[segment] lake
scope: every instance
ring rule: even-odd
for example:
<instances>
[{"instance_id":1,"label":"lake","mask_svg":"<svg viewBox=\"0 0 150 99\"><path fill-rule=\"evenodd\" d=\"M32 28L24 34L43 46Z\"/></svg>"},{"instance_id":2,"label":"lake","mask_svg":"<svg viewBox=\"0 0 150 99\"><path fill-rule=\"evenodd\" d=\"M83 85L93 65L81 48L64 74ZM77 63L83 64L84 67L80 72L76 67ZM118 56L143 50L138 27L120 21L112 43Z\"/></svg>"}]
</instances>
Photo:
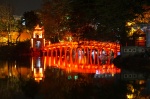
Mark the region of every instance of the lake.
<instances>
[{"instance_id":1,"label":"lake","mask_svg":"<svg viewBox=\"0 0 150 99\"><path fill-rule=\"evenodd\" d=\"M112 64L107 63L103 65L97 62L87 60L86 57L71 58L69 57L54 57L44 56L42 57L37 56L33 57L21 57L17 59L0 60L0 99L146 99L150 98L150 81L149 74L147 73L131 71L126 70L117 68Z\"/></svg>"}]
</instances>

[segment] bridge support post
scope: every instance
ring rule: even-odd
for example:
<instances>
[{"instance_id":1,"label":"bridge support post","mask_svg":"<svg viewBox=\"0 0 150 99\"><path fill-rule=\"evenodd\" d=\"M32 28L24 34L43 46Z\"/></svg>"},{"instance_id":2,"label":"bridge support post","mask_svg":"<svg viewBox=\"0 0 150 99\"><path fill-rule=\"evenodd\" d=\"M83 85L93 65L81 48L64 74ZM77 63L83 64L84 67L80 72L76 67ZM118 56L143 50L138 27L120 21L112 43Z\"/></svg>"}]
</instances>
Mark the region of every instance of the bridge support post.
<instances>
[{"instance_id":1,"label":"bridge support post","mask_svg":"<svg viewBox=\"0 0 150 99\"><path fill-rule=\"evenodd\" d=\"M94 54L93 59L95 65L96 58L96 54L94 49Z\"/></svg>"},{"instance_id":2,"label":"bridge support post","mask_svg":"<svg viewBox=\"0 0 150 99\"><path fill-rule=\"evenodd\" d=\"M54 61L53 60L53 49L51 47L51 64L52 66Z\"/></svg>"},{"instance_id":3,"label":"bridge support post","mask_svg":"<svg viewBox=\"0 0 150 99\"><path fill-rule=\"evenodd\" d=\"M53 49L51 49L51 55L49 56L53 57Z\"/></svg>"},{"instance_id":4,"label":"bridge support post","mask_svg":"<svg viewBox=\"0 0 150 99\"><path fill-rule=\"evenodd\" d=\"M60 55L59 60L60 58L60 65L62 62L62 47L60 47Z\"/></svg>"},{"instance_id":5,"label":"bridge support post","mask_svg":"<svg viewBox=\"0 0 150 99\"><path fill-rule=\"evenodd\" d=\"M55 49L55 53L56 63L57 63L58 54L57 53L57 49Z\"/></svg>"},{"instance_id":6,"label":"bridge support post","mask_svg":"<svg viewBox=\"0 0 150 99\"><path fill-rule=\"evenodd\" d=\"M75 63L77 63L77 62L78 57L77 59L78 55L77 52L78 54L77 49L78 48L75 48Z\"/></svg>"},{"instance_id":7,"label":"bridge support post","mask_svg":"<svg viewBox=\"0 0 150 99\"><path fill-rule=\"evenodd\" d=\"M72 64L72 50L74 49L70 48L70 64Z\"/></svg>"},{"instance_id":8,"label":"bridge support post","mask_svg":"<svg viewBox=\"0 0 150 99\"><path fill-rule=\"evenodd\" d=\"M65 62L65 66L67 63L67 48L65 46L64 50L65 54L64 52L65 55L64 56Z\"/></svg>"},{"instance_id":9,"label":"bridge support post","mask_svg":"<svg viewBox=\"0 0 150 99\"><path fill-rule=\"evenodd\" d=\"M92 52L92 49L90 49L90 64L92 64L92 54L91 56Z\"/></svg>"},{"instance_id":10,"label":"bridge support post","mask_svg":"<svg viewBox=\"0 0 150 99\"><path fill-rule=\"evenodd\" d=\"M99 60L100 56L99 58L100 52L99 54L99 50L98 48L97 55L97 63L99 66Z\"/></svg>"},{"instance_id":11,"label":"bridge support post","mask_svg":"<svg viewBox=\"0 0 150 99\"><path fill-rule=\"evenodd\" d=\"M84 60L84 64L86 61L85 54L86 48L84 46L83 56Z\"/></svg>"},{"instance_id":12,"label":"bridge support post","mask_svg":"<svg viewBox=\"0 0 150 99\"><path fill-rule=\"evenodd\" d=\"M87 53L86 51L87 55L86 53L87 57L87 64L89 64L89 51L87 46Z\"/></svg>"},{"instance_id":13,"label":"bridge support post","mask_svg":"<svg viewBox=\"0 0 150 99\"><path fill-rule=\"evenodd\" d=\"M47 56L49 56L49 47L47 50Z\"/></svg>"}]
</instances>

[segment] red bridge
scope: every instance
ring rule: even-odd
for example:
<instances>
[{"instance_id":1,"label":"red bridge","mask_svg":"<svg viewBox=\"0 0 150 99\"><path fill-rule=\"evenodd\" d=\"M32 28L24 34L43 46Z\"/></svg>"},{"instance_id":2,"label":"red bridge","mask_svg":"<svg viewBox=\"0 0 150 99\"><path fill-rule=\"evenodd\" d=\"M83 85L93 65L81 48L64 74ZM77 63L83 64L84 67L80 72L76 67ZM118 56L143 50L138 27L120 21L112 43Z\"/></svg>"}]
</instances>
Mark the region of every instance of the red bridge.
<instances>
[{"instance_id":1,"label":"red bridge","mask_svg":"<svg viewBox=\"0 0 150 99\"><path fill-rule=\"evenodd\" d=\"M36 59L32 59L33 62L31 63L35 63L36 64L32 64L32 68L34 68L34 74L35 78L42 77L43 77L43 73L46 67L50 67L53 66L57 68L65 69L68 72L72 72L91 73L96 73L96 75L103 74L111 74L113 75L117 73L120 73L121 70L117 68L112 64L110 64L110 58L111 60L110 54L109 56L111 49L114 53L114 57L116 57L118 52L120 52L120 46L118 43L110 42L106 42L88 41L81 41L79 42L64 42L52 44L45 44L45 48L44 46L41 51L43 51L43 55L41 58L40 56L34 57L32 57ZM105 58L106 63L104 64L102 64L101 53L102 55L102 50L103 48L106 52L106 60ZM38 72L35 72L36 69L38 69ZM39 61L38 62L34 62L35 61ZM40 68L40 72L39 70ZM40 64L42 65L39 65ZM43 67L40 67L41 66Z\"/></svg>"},{"instance_id":2,"label":"red bridge","mask_svg":"<svg viewBox=\"0 0 150 99\"><path fill-rule=\"evenodd\" d=\"M95 63L99 64L99 59L102 53L102 50L105 50L107 58L107 60L109 60L110 52L111 51L115 52L114 53L114 57L116 57L120 51L120 44L119 44L115 42L106 42L90 41L80 41L78 42L63 42L59 43L51 44L45 46L43 52L45 56L57 56L66 58L68 55L71 59L72 58L74 57L76 59L77 59L81 57L83 58L85 56L88 58L89 62L90 63L94 63L95 65Z\"/></svg>"}]
</instances>

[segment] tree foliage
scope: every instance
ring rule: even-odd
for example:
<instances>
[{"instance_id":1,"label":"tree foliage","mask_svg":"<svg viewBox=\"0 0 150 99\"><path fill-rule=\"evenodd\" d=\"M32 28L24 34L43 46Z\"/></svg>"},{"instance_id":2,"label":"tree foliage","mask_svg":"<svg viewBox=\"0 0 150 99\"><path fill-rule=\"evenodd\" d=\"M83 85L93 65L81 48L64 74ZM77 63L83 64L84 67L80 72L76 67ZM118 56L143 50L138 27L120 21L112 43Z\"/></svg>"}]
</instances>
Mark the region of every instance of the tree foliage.
<instances>
[{"instance_id":1,"label":"tree foliage","mask_svg":"<svg viewBox=\"0 0 150 99\"><path fill-rule=\"evenodd\" d=\"M65 33L64 32L69 30L68 19L69 21L70 15L70 8L69 1L71 0L54 0L48 1L50 0L44 0L43 3L43 7L41 13L42 11L42 21L44 25L47 36L46 37L50 38L60 35L58 36L64 35L61 33Z\"/></svg>"},{"instance_id":2,"label":"tree foliage","mask_svg":"<svg viewBox=\"0 0 150 99\"><path fill-rule=\"evenodd\" d=\"M11 6L10 5L6 5L2 4L4 5L0 5L0 31L4 32L8 31L9 28L11 23L12 23L13 17L13 10Z\"/></svg>"},{"instance_id":3,"label":"tree foliage","mask_svg":"<svg viewBox=\"0 0 150 99\"><path fill-rule=\"evenodd\" d=\"M67 30L78 35L82 38L100 40L110 40L112 41L119 40L123 43L125 43L126 37L126 31L128 30L126 26L126 22L131 21L132 21L139 15L144 12L143 4L144 5L146 5L150 2L147 0L43 0L43 4L42 13L43 17L42 17L45 28L48 35L51 36L58 35L56 34L61 33L62 30L68 31Z\"/></svg>"},{"instance_id":4,"label":"tree foliage","mask_svg":"<svg viewBox=\"0 0 150 99\"><path fill-rule=\"evenodd\" d=\"M33 11L27 11L29 12L24 12L23 17L24 20L25 18L25 25L28 30L33 30L36 25L39 24L40 24L40 20L37 14Z\"/></svg>"}]
</instances>

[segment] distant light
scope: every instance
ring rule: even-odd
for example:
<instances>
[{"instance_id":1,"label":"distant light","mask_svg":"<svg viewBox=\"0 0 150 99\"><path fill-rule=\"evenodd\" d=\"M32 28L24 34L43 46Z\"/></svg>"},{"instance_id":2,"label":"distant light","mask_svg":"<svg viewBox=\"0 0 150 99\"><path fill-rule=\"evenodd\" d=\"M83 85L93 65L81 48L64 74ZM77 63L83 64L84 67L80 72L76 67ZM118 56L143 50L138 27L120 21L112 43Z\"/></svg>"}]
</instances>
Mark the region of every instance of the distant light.
<instances>
[{"instance_id":1,"label":"distant light","mask_svg":"<svg viewBox=\"0 0 150 99\"><path fill-rule=\"evenodd\" d=\"M25 25L26 24L25 19L22 19L22 25Z\"/></svg>"},{"instance_id":2,"label":"distant light","mask_svg":"<svg viewBox=\"0 0 150 99\"><path fill-rule=\"evenodd\" d=\"M119 52L117 52L117 55L121 55L121 53Z\"/></svg>"},{"instance_id":3,"label":"distant light","mask_svg":"<svg viewBox=\"0 0 150 99\"><path fill-rule=\"evenodd\" d=\"M69 75L68 78L69 80L73 78Z\"/></svg>"},{"instance_id":4,"label":"distant light","mask_svg":"<svg viewBox=\"0 0 150 99\"><path fill-rule=\"evenodd\" d=\"M78 78L77 74L76 76L75 74L74 79L77 80Z\"/></svg>"},{"instance_id":5,"label":"distant light","mask_svg":"<svg viewBox=\"0 0 150 99\"><path fill-rule=\"evenodd\" d=\"M21 23L23 24L21 25L25 25L25 21Z\"/></svg>"}]
</instances>

